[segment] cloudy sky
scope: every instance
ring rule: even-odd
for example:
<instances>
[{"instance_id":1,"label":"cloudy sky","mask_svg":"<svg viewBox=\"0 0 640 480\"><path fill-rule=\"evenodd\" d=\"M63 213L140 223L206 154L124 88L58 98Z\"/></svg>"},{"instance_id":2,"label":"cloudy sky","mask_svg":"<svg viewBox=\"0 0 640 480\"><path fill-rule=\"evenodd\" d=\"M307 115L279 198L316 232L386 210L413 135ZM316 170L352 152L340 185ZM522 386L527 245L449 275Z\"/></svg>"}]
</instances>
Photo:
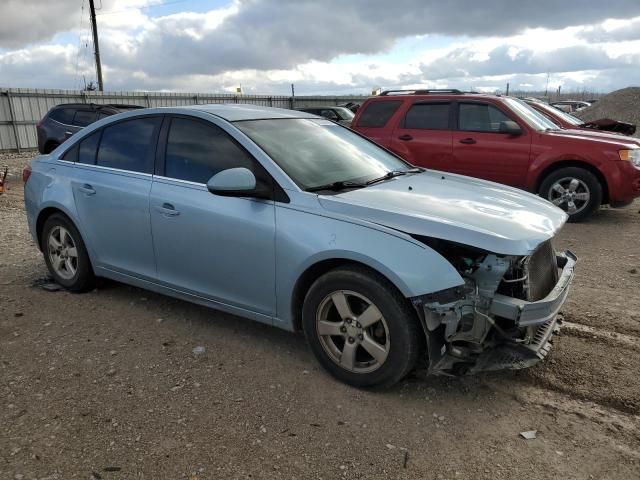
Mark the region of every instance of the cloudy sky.
<instances>
[{"instance_id":1,"label":"cloudy sky","mask_svg":"<svg viewBox=\"0 0 640 480\"><path fill-rule=\"evenodd\" d=\"M105 86L107 90L159 90L201 92L233 91L241 84L245 93L289 94L291 82L296 85L296 94L368 94L373 87L393 88L423 86L488 90L503 89L508 81L512 90L544 90L548 81L549 89L582 90L604 92L631 85L640 85L640 0L473 0L132 0L96 0ZM0 0L0 87L59 88L78 88L95 78L88 0Z\"/></svg>"}]
</instances>

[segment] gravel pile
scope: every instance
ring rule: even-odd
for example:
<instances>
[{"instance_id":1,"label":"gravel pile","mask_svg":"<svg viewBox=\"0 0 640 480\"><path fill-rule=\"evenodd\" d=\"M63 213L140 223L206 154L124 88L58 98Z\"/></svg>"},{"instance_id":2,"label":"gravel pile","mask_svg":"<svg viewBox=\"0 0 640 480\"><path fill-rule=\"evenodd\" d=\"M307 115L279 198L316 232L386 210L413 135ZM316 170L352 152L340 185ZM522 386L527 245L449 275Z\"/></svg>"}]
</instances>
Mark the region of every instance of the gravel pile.
<instances>
[{"instance_id":1,"label":"gravel pile","mask_svg":"<svg viewBox=\"0 0 640 480\"><path fill-rule=\"evenodd\" d=\"M586 122L602 118L607 118L636 124L638 128L634 136L640 138L640 87L627 87L613 92L599 99L599 101L591 106L573 114Z\"/></svg>"}]
</instances>

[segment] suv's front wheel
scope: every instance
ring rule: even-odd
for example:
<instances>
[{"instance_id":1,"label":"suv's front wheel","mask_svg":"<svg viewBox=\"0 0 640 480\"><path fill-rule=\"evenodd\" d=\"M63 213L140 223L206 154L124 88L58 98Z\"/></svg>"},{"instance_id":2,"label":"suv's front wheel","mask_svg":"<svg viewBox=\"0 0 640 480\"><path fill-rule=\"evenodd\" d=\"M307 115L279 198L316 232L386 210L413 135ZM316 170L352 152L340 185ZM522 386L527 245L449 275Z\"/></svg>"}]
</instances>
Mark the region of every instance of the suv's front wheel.
<instances>
[{"instance_id":1,"label":"suv's front wheel","mask_svg":"<svg viewBox=\"0 0 640 480\"><path fill-rule=\"evenodd\" d=\"M357 387L389 386L400 380L415 366L420 349L422 334L416 315L404 297L383 277L366 269L354 266L334 269L321 277L312 285L306 296L303 307L303 323L304 331L313 353L326 370L344 382Z\"/></svg>"},{"instance_id":2,"label":"suv's front wheel","mask_svg":"<svg viewBox=\"0 0 640 480\"><path fill-rule=\"evenodd\" d=\"M579 222L585 219L601 206L602 198L602 186L594 174L585 169L577 167L565 167L550 173L541 183L539 194L569 214L569 222Z\"/></svg>"}]
</instances>

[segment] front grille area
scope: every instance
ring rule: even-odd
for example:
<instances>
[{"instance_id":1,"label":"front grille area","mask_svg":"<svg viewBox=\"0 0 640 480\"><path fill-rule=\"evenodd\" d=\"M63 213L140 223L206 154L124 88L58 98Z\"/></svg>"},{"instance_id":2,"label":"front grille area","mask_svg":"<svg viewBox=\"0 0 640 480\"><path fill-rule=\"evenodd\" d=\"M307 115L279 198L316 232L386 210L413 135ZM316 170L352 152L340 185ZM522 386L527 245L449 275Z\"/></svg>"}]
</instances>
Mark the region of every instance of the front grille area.
<instances>
[{"instance_id":1,"label":"front grille area","mask_svg":"<svg viewBox=\"0 0 640 480\"><path fill-rule=\"evenodd\" d=\"M528 301L537 301L545 298L554 287L558 280L558 270L555 253L550 240L540 245L532 255L528 259L526 263L526 268L528 276Z\"/></svg>"}]
</instances>

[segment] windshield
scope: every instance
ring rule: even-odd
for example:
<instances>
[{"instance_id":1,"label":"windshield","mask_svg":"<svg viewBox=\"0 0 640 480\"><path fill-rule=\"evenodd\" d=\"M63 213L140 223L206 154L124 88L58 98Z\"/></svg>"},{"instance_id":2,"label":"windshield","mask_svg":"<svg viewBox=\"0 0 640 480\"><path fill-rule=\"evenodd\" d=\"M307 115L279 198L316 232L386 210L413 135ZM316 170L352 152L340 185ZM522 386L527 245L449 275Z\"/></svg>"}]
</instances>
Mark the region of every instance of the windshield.
<instances>
[{"instance_id":1,"label":"windshield","mask_svg":"<svg viewBox=\"0 0 640 480\"><path fill-rule=\"evenodd\" d=\"M549 111L551 114L561 118L568 123L577 126L582 125L585 123L576 117L554 107L550 105L542 104L542 108L546 111Z\"/></svg>"},{"instance_id":2,"label":"windshield","mask_svg":"<svg viewBox=\"0 0 640 480\"><path fill-rule=\"evenodd\" d=\"M335 108L335 111L338 116L341 120L352 120L354 117L354 113L350 110L346 108L342 107L337 107L339 108Z\"/></svg>"},{"instance_id":3,"label":"windshield","mask_svg":"<svg viewBox=\"0 0 640 480\"><path fill-rule=\"evenodd\" d=\"M510 97L505 97L504 99L507 105L514 111L532 128L539 131L544 131L549 129L556 130L561 128L543 115L528 105L522 100Z\"/></svg>"},{"instance_id":4,"label":"windshield","mask_svg":"<svg viewBox=\"0 0 640 480\"><path fill-rule=\"evenodd\" d=\"M236 126L266 152L302 190L338 182L365 182L385 175L392 171L412 169L410 165L348 129L329 121L321 119L267 119L235 122Z\"/></svg>"}]
</instances>

